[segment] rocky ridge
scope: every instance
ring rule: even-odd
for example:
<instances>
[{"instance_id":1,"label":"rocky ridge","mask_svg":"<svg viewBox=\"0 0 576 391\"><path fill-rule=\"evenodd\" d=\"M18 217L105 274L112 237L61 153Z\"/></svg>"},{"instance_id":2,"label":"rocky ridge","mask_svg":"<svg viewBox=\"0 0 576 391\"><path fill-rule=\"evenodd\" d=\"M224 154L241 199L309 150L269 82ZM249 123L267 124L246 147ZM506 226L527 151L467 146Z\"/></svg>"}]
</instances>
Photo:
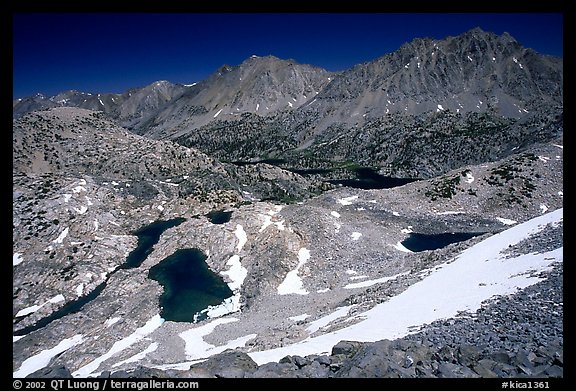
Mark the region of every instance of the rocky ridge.
<instances>
[{"instance_id":1,"label":"rocky ridge","mask_svg":"<svg viewBox=\"0 0 576 391\"><path fill-rule=\"evenodd\" d=\"M147 277L147 271L179 248L198 248L210 255L206 262L213 271L226 277L230 260L237 256L247 273L237 292L242 311L210 320L219 331L202 337L206 343L219 348L234 340L239 350L247 352L279 347L353 324L340 319L322 330L310 331L310 323L344 306L351 317L393 297L424 277L426 271L487 236L505 229L508 218L520 222L562 206L562 139L535 146L503 160L452 171L441 177L384 190L335 189L299 204L282 205L264 201L249 201L249 194L231 191L230 198L216 192L212 201L181 197L162 188L151 198L148 191L132 193L133 181L116 177L105 180L94 179L99 165L82 163L80 157L72 159L76 147L69 147L69 160L57 160L78 174L62 176L47 169L57 162L50 155L39 164L21 160L29 154L16 153L15 169L24 170L39 167L40 172L15 173L14 302L14 371L18 370L27 359L59 341L81 334L81 342L53 359L51 365L63 365L77 375L97 375L100 371L131 370L135 365L128 359L151 346L157 347L137 364L162 369L201 357L187 351L180 335L202 326L169 321L117 354L109 354L111 347L145 325L156 325L161 285ZM136 242L133 231L153 220L184 217L187 221L166 231L143 264L136 269L125 270L118 267ZM403 253L394 246L407 237L407 228L423 233L462 232L487 232L482 236L438 250L421 253ZM62 305L95 289L105 279L106 285L95 299L85 304L82 310L54 320L37 331L19 332L57 310ZM94 118L92 113L75 109L60 109L39 115L64 116L63 136L83 128L75 122ZM278 288L291 270L297 270L308 295L278 295ZM216 208L233 211L230 222L213 225L203 214ZM18 130L14 132L16 152L33 141L22 122L17 122ZM374 286L350 289L356 275L371 279L396 277ZM162 145L133 136L132 144L142 142L142 149ZM112 157L121 153L121 148L102 148L97 151ZM141 173L141 166L123 166L136 179ZM175 188L172 178L159 176L167 189ZM306 248L312 260L298 267ZM313 314L308 320L293 321L305 311ZM49 183L44 197L31 197ZM162 148L186 151L184 147L168 144ZM59 129L55 118L45 129ZM195 159L187 161L187 170L194 170ZM114 146L113 131L105 140ZM89 137L82 130L76 136ZM102 119L103 128L111 125ZM38 146L46 141L38 137Z\"/></svg>"},{"instance_id":2,"label":"rocky ridge","mask_svg":"<svg viewBox=\"0 0 576 391\"><path fill-rule=\"evenodd\" d=\"M561 58L541 55L523 47L507 33L500 35L476 29L440 40L421 38L405 44L395 51L337 74L290 60L253 56L237 66L223 66L205 80L189 86L176 86L164 81L117 96L84 97L86 103L79 103L79 98L61 96L40 99L36 106L27 99L14 103L14 115L59 104L101 110L134 132L158 139L171 139L225 161L254 161L281 158L289 168L333 168L353 164L375 167L387 175L414 178L430 178L469 164L477 164L509 156L514 150L555 138L562 127L563 99L563 64Z\"/></svg>"}]
</instances>

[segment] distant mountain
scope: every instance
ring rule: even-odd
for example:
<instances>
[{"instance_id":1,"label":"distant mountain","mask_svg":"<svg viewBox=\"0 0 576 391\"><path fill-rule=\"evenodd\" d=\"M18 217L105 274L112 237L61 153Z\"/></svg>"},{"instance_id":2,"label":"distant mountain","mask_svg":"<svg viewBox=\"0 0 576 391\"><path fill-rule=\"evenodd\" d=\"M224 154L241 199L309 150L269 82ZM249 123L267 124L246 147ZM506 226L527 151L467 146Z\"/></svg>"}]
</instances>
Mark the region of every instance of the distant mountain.
<instances>
[{"instance_id":1,"label":"distant mountain","mask_svg":"<svg viewBox=\"0 0 576 391\"><path fill-rule=\"evenodd\" d=\"M137 125L136 132L159 138L174 138L192 131L204 125L222 120L242 121L242 115L248 113L265 116L277 113L293 111L311 99L330 83L334 75L324 69L298 63L292 60L282 60L272 56L261 57L252 56L239 65L233 67L224 65L205 80L195 85L160 111L150 121Z\"/></svg>"},{"instance_id":2,"label":"distant mountain","mask_svg":"<svg viewBox=\"0 0 576 391\"><path fill-rule=\"evenodd\" d=\"M13 117L17 118L29 112L43 110L58 107L76 107L91 110L100 111L117 120L124 126L130 127L153 114L162 106L187 90L186 86L178 84L173 84L167 81L158 81L144 87L131 89L121 94L104 93L94 94L71 90L62 92L52 97L47 97L41 94L26 98L15 100L13 104Z\"/></svg>"},{"instance_id":3,"label":"distant mountain","mask_svg":"<svg viewBox=\"0 0 576 391\"><path fill-rule=\"evenodd\" d=\"M352 124L360 126L366 122L393 113L416 115L448 110L457 113L490 112L503 117L522 118L532 111L547 106L563 106L563 62L561 58L542 55L523 47L506 32L501 36L476 28L458 36L441 40L417 39L400 47L397 51L385 55L373 61L357 65L339 75L311 101L301 107L297 116L307 118L312 117L319 118L314 124L316 133L334 123Z\"/></svg>"},{"instance_id":4,"label":"distant mountain","mask_svg":"<svg viewBox=\"0 0 576 391\"><path fill-rule=\"evenodd\" d=\"M252 56L237 66L223 66L206 79L190 86L176 85L162 81L121 94L105 94L91 95L72 91L48 98L39 95L14 103L14 117L29 111L57 106L74 106L102 111L135 133L157 139L173 140L188 147L194 147L219 159L229 161L255 161L265 159L284 159L290 167L306 168L331 167L349 163L376 166L392 176L431 177L466 164L475 164L507 156L513 151L556 136L563 128L563 60L526 49L507 33L499 35L476 28L461 35L440 40L420 38L403 45L396 51L336 74L323 69L271 56L263 57Z\"/></svg>"}]
</instances>

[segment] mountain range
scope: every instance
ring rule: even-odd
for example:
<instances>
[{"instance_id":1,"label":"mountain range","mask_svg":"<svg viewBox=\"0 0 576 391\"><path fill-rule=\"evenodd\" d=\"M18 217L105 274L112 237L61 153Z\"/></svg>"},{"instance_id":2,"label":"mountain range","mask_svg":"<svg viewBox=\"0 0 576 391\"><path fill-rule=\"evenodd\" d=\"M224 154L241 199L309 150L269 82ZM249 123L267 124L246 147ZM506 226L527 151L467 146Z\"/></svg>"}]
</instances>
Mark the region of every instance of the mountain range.
<instances>
[{"instance_id":1,"label":"mountain range","mask_svg":"<svg viewBox=\"0 0 576 391\"><path fill-rule=\"evenodd\" d=\"M361 165L377 167L386 175L415 178L431 177L464 164L477 163L507 156L511 151L541 140L562 126L563 100L563 62L561 58L543 55L523 47L507 33L499 35L476 28L458 36L437 40L423 38L404 44L396 51L338 73L271 56L263 57L252 56L237 66L222 66L206 79L187 86L161 81L120 94L90 94L73 91L64 92L52 97L36 96L14 101L13 112L15 117L34 110L63 106L69 106L101 111L134 133L157 139L173 140L226 161L287 160L286 166L304 168L329 168L352 162ZM422 163L418 155L422 149L435 161Z\"/></svg>"},{"instance_id":2,"label":"mountain range","mask_svg":"<svg viewBox=\"0 0 576 391\"><path fill-rule=\"evenodd\" d=\"M119 94L66 91L51 97L38 95L13 101L13 377L38 376L133 376L303 377L492 377L563 377L562 283L563 215L563 61L522 47L513 37L475 30L440 40L423 38L404 44L396 51L338 73L290 60L253 56L236 66L224 65L204 80L188 85L160 81ZM164 318L165 285L150 277L150 271L174 261L180 253L203 253L205 265L234 295L202 311L206 318L196 323ZM407 248L409 239L455 239L421 251ZM136 266L130 262L136 252L144 256ZM156 242L144 234L157 232ZM375 340L397 338L393 343Z\"/></svg>"}]
</instances>

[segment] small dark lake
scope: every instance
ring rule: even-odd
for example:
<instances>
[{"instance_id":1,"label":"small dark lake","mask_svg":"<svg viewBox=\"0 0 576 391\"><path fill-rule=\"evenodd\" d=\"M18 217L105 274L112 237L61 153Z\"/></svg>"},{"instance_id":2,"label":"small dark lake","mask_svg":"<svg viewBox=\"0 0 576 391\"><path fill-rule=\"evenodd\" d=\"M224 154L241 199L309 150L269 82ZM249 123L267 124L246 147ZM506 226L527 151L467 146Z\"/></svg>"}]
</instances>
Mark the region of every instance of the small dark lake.
<instances>
[{"instance_id":1,"label":"small dark lake","mask_svg":"<svg viewBox=\"0 0 576 391\"><path fill-rule=\"evenodd\" d=\"M230 221L232 215L232 211L225 211L221 210L219 211L212 211L206 214L205 216L209 219L211 223L216 224L222 224L226 223Z\"/></svg>"},{"instance_id":2,"label":"small dark lake","mask_svg":"<svg viewBox=\"0 0 576 391\"><path fill-rule=\"evenodd\" d=\"M115 270L110 273L107 278L88 294L77 299L67 303L58 310L46 317L41 319L32 325L25 327L14 332L13 335L24 335L44 327L53 321L61 318L65 316L79 311L87 304L98 297L106 286L108 280L117 270L124 269L138 268L152 251L153 246L158 242L160 237L165 230L177 226L186 220L183 218L176 218L165 221L162 220L156 221L133 232L138 238L137 246L127 257L125 263ZM14 323L18 323L23 317Z\"/></svg>"},{"instance_id":3,"label":"small dark lake","mask_svg":"<svg viewBox=\"0 0 576 391\"><path fill-rule=\"evenodd\" d=\"M164 291L160 298L161 316L167 320L181 322L194 322L197 314L211 305L221 304L224 299L233 296L233 293L221 277L210 270L205 261L207 257L203 252L197 249L180 249L170 256L166 258L149 270L149 278L157 281L164 287Z\"/></svg>"},{"instance_id":4,"label":"small dark lake","mask_svg":"<svg viewBox=\"0 0 576 391\"><path fill-rule=\"evenodd\" d=\"M429 250L434 250L445 247L450 244L464 241L483 234L485 232L475 232L471 233L452 233L432 234L410 233L408 238L401 242L402 245L413 252L419 252Z\"/></svg>"},{"instance_id":5,"label":"small dark lake","mask_svg":"<svg viewBox=\"0 0 576 391\"><path fill-rule=\"evenodd\" d=\"M335 180L329 180L330 183L354 188L365 189L386 189L401 186L411 182L417 181L419 179L405 178L397 178L380 175L375 169L367 167L352 169L357 177L353 179Z\"/></svg>"},{"instance_id":6,"label":"small dark lake","mask_svg":"<svg viewBox=\"0 0 576 391\"><path fill-rule=\"evenodd\" d=\"M142 263L152 251L155 244L158 243L160 237L165 230L177 226L186 220L183 218L176 218L166 221L160 220L154 222L135 231L133 234L138 236L138 241L137 246L127 257L126 261L122 266L122 268L126 269L139 267Z\"/></svg>"},{"instance_id":7,"label":"small dark lake","mask_svg":"<svg viewBox=\"0 0 576 391\"><path fill-rule=\"evenodd\" d=\"M296 173L303 176L307 176L316 175L322 177L324 176L323 180L332 184L361 189L386 189L401 186L420 179L408 178L399 178L383 176L379 174L377 169L370 167L357 167L357 166L346 168L341 167L327 168L298 169L287 166L290 162L283 159L268 159L264 160L251 162L231 162L238 166L255 165L253 164L264 163L274 165L286 170ZM334 174L342 171L350 173L345 176L348 176L352 173L356 178L338 179L328 179L334 178Z\"/></svg>"}]
</instances>

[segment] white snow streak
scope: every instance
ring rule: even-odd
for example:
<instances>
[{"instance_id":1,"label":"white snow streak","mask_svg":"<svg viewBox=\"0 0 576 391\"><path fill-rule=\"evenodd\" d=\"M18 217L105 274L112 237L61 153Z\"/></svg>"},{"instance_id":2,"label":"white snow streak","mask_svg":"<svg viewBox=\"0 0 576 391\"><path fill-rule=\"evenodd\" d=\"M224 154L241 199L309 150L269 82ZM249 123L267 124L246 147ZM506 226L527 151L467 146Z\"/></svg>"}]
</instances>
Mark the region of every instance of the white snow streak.
<instances>
[{"instance_id":1,"label":"white snow streak","mask_svg":"<svg viewBox=\"0 0 576 391\"><path fill-rule=\"evenodd\" d=\"M23 262L22 253L20 253L16 252L18 253L13 253L13 266L15 266Z\"/></svg>"},{"instance_id":2,"label":"white snow streak","mask_svg":"<svg viewBox=\"0 0 576 391\"><path fill-rule=\"evenodd\" d=\"M84 378L87 377L99 368L100 364L136 343L138 342L154 331L163 324L164 320L160 315L155 315L143 326L135 330L132 334L125 338L116 342L108 352L80 368L72 373L73 377L80 377Z\"/></svg>"},{"instance_id":3,"label":"white snow streak","mask_svg":"<svg viewBox=\"0 0 576 391\"><path fill-rule=\"evenodd\" d=\"M45 303L41 305L34 305L23 309L19 311L16 315L16 317L21 317L35 312L41 308L45 305Z\"/></svg>"},{"instance_id":4,"label":"white snow streak","mask_svg":"<svg viewBox=\"0 0 576 391\"><path fill-rule=\"evenodd\" d=\"M62 244L67 235L68 235L69 229L70 228L66 227L53 242L54 243L58 244Z\"/></svg>"},{"instance_id":5,"label":"white snow streak","mask_svg":"<svg viewBox=\"0 0 576 391\"><path fill-rule=\"evenodd\" d=\"M305 340L301 342L283 347L249 354L259 365L279 359L288 355L298 355L302 356L327 353L340 340L351 340L368 342L386 339L394 340L409 334L414 328L441 319L454 317L461 311L476 312L480 307L482 302L494 296L511 294L541 280L535 276L539 271L549 270L555 262L563 262L563 247L548 252L537 254L524 254L511 258L504 254L508 247L543 230L550 223L557 223L563 220L563 209L559 209L505 230L486 239L461 252L458 256L435 268L431 274L391 299L359 315L363 320L346 328Z\"/></svg>"},{"instance_id":6,"label":"white snow streak","mask_svg":"<svg viewBox=\"0 0 576 391\"><path fill-rule=\"evenodd\" d=\"M335 320L342 317L346 316L353 305L348 306L340 307L333 312L310 323L310 325L305 329L311 334L312 334L320 329L325 327Z\"/></svg>"},{"instance_id":7,"label":"white snow streak","mask_svg":"<svg viewBox=\"0 0 576 391\"><path fill-rule=\"evenodd\" d=\"M351 201L358 199L358 195L354 196L338 199L337 202L344 206L348 205L352 205L354 203Z\"/></svg>"},{"instance_id":8,"label":"white snow streak","mask_svg":"<svg viewBox=\"0 0 576 391\"><path fill-rule=\"evenodd\" d=\"M336 211L332 211L331 214L332 216L336 218L340 218L341 215L337 212Z\"/></svg>"},{"instance_id":9,"label":"white snow streak","mask_svg":"<svg viewBox=\"0 0 576 391\"><path fill-rule=\"evenodd\" d=\"M403 252L412 253L412 251L403 246L401 242L399 240L395 245L391 245L398 250Z\"/></svg>"},{"instance_id":10,"label":"white snow streak","mask_svg":"<svg viewBox=\"0 0 576 391\"><path fill-rule=\"evenodd\" d=\"M309 293L303 288L303 283L298 274L299 269L309 260L310 256L310 251L305 248L300 248L298 255L299 262L296 268L292 271L288 272L283 282L278 286L277 290L279 295L294 294L299 294L304 295Z\"/></svg>"},{"instance_id":11,"label":"white snow streak","mask_svg":"<svg viewBox=\"0 0 576 391\"><path fill-rule=\"evenodd\" d=\"M134 355L129 358L119 362L112 365L112 367L117 367L123 364L135 362L142 360L147 354L155 351L158 347L158 343L154 342L153 342L143 351Z\"/></svg>"},{"instance_id":12,"label":"white snow streak","mask_svg":"<svg viewBox=\"0 0 576 391\"><path fill-rule=\"evenodd\" d=\"M60 294L39 305L34 305L23 309L19 311L16 315L16 317L20 317L25 316L37 311L44 306L49 303L55 304L61 302L65 300L64 295Z\"/></svg>"},{"instance_id":13,"label":"white snow streak","mask_svg":"<svg viewBox=\"0 0 576 391\"><path fill-rule=\"evenodd\" d=\"M194 328L179 334L179 337L183 339L185 343L185 353L188 361L207 357L211 355L219 353L229 348L233 348L232 345L237 345L234 347L244 346L247 341L257 336L254 334L231 341L225 345L217 347L204 341L203 337L213 332L218 325L239 321L237 318L218 318L202 326Z\"/></svg>"},{"instance_id":14,"label":"white snow streak","mask_svg":"<svg viewBox=\"0 0 576 391\"><path fill-rule=\"evenodd\" d=\"M23 378L36 371L47 366L54 357L71 348L83 342L83 336L79 334L72 337L62 340L59 344L52 348L47 350L43 350L39 353L25 360L21 365L18 370L13 373L13 378Z\"/></svg>"},{"instance_id":15,"label":"white snow streak","mask_svg":"<svg viewBox=\"0 0 576 391\"><path fill-rule=\"evenodd\" d=\"M82 206L78 209L79 208L74 208L75 211L80 214L84 214L88 209L87 206Z\"/></svg>"},{"instance_id":16,"label":"white snow streak","mask_svg":"<svg viewBox=\"0 0 576 391\"><path fill-rule=\"evenodd\" d=\"M379 278L380 279L368 280L356 283L347 284L344 288L345 289L350 289L361 288L366 287L396 279L397 277L408 274L410 272L404 272L392 276Z\"/></svg>"},{"instance_id":17,"label":"white snow streak","mask_svg":"<svg viewBox=\"0 0 576 391\"><path fill-rule=\"evenodd\" d=\"M215 318L223 316L232 313L240 311L241 306L240 303L240 294L236 292L236 294L228 298L224 299L222 303L214 306L209 306L205 309L199 312L205 314L209 318Z\"/></svg>"},{"instance_id":18,"label":"white snow streak","mask_svg":"<svg viewBox=\"0 0 576 391\"><path fill-rule=\"evenodd\" d=\"M105 321L105 325L106 327L110 327L114 324L118 322L118 321L122 319L119 317L116 317L108 319Z\"/></svg>"},{"instance_id":19,"label":"white snow streak","mask_svg":"<svg viewBox=\"0 0 576 391\"><path fill-rule=\"evenodd\" d=\"M509 219L497 217L496 219L502 223L506 225L513 225L517 223L517 221Z\"/></svg>"},{"instance_id":20,"label":"white snow streak","mask_svg":"<svg viewBox=\"0 0 576 391\"><path fill-rule=\"evenodd\" d=\"M223 109L221 109L212 117L215 118L221 113Z\"/></svg>"},{"instance_id":21,"label":"white snow streak","mask_svg":"<svg viewBox=\"0 0 576 391\"><path fill-rule=\"evenodd\" d=\"M233 281L227 284L232 291L238 290L242 286L243 282L247 275L248 271L247 269L243 267L240 261L240 257L238 255L234 255L227 261L226 265L231 267L226 271L222 271L220 274L229 276L228 277Z\"/></svg>"},{"instance_id":22,"label":"white snow streak","mask_svg":"<svg viewBox=\"0 0 576 391\"><path fill-rule=\"evenodd\" d=\"M290 320L297 321L305 320L307 318L311 316L305 313L304 314L296 316L289 317Z\"/></svg>"},{"instance_id":23,"label":"white snow streak","mask_svg":"<svg viewBox=\"0 0 576 391\"><path fill-rule=\"evenodd\" d=\"M242 226L243 225L237 224L235 232L236 237L238 238L237 251L240 252L247 241L247 235Z\"/></svg>"}]
</instances>

